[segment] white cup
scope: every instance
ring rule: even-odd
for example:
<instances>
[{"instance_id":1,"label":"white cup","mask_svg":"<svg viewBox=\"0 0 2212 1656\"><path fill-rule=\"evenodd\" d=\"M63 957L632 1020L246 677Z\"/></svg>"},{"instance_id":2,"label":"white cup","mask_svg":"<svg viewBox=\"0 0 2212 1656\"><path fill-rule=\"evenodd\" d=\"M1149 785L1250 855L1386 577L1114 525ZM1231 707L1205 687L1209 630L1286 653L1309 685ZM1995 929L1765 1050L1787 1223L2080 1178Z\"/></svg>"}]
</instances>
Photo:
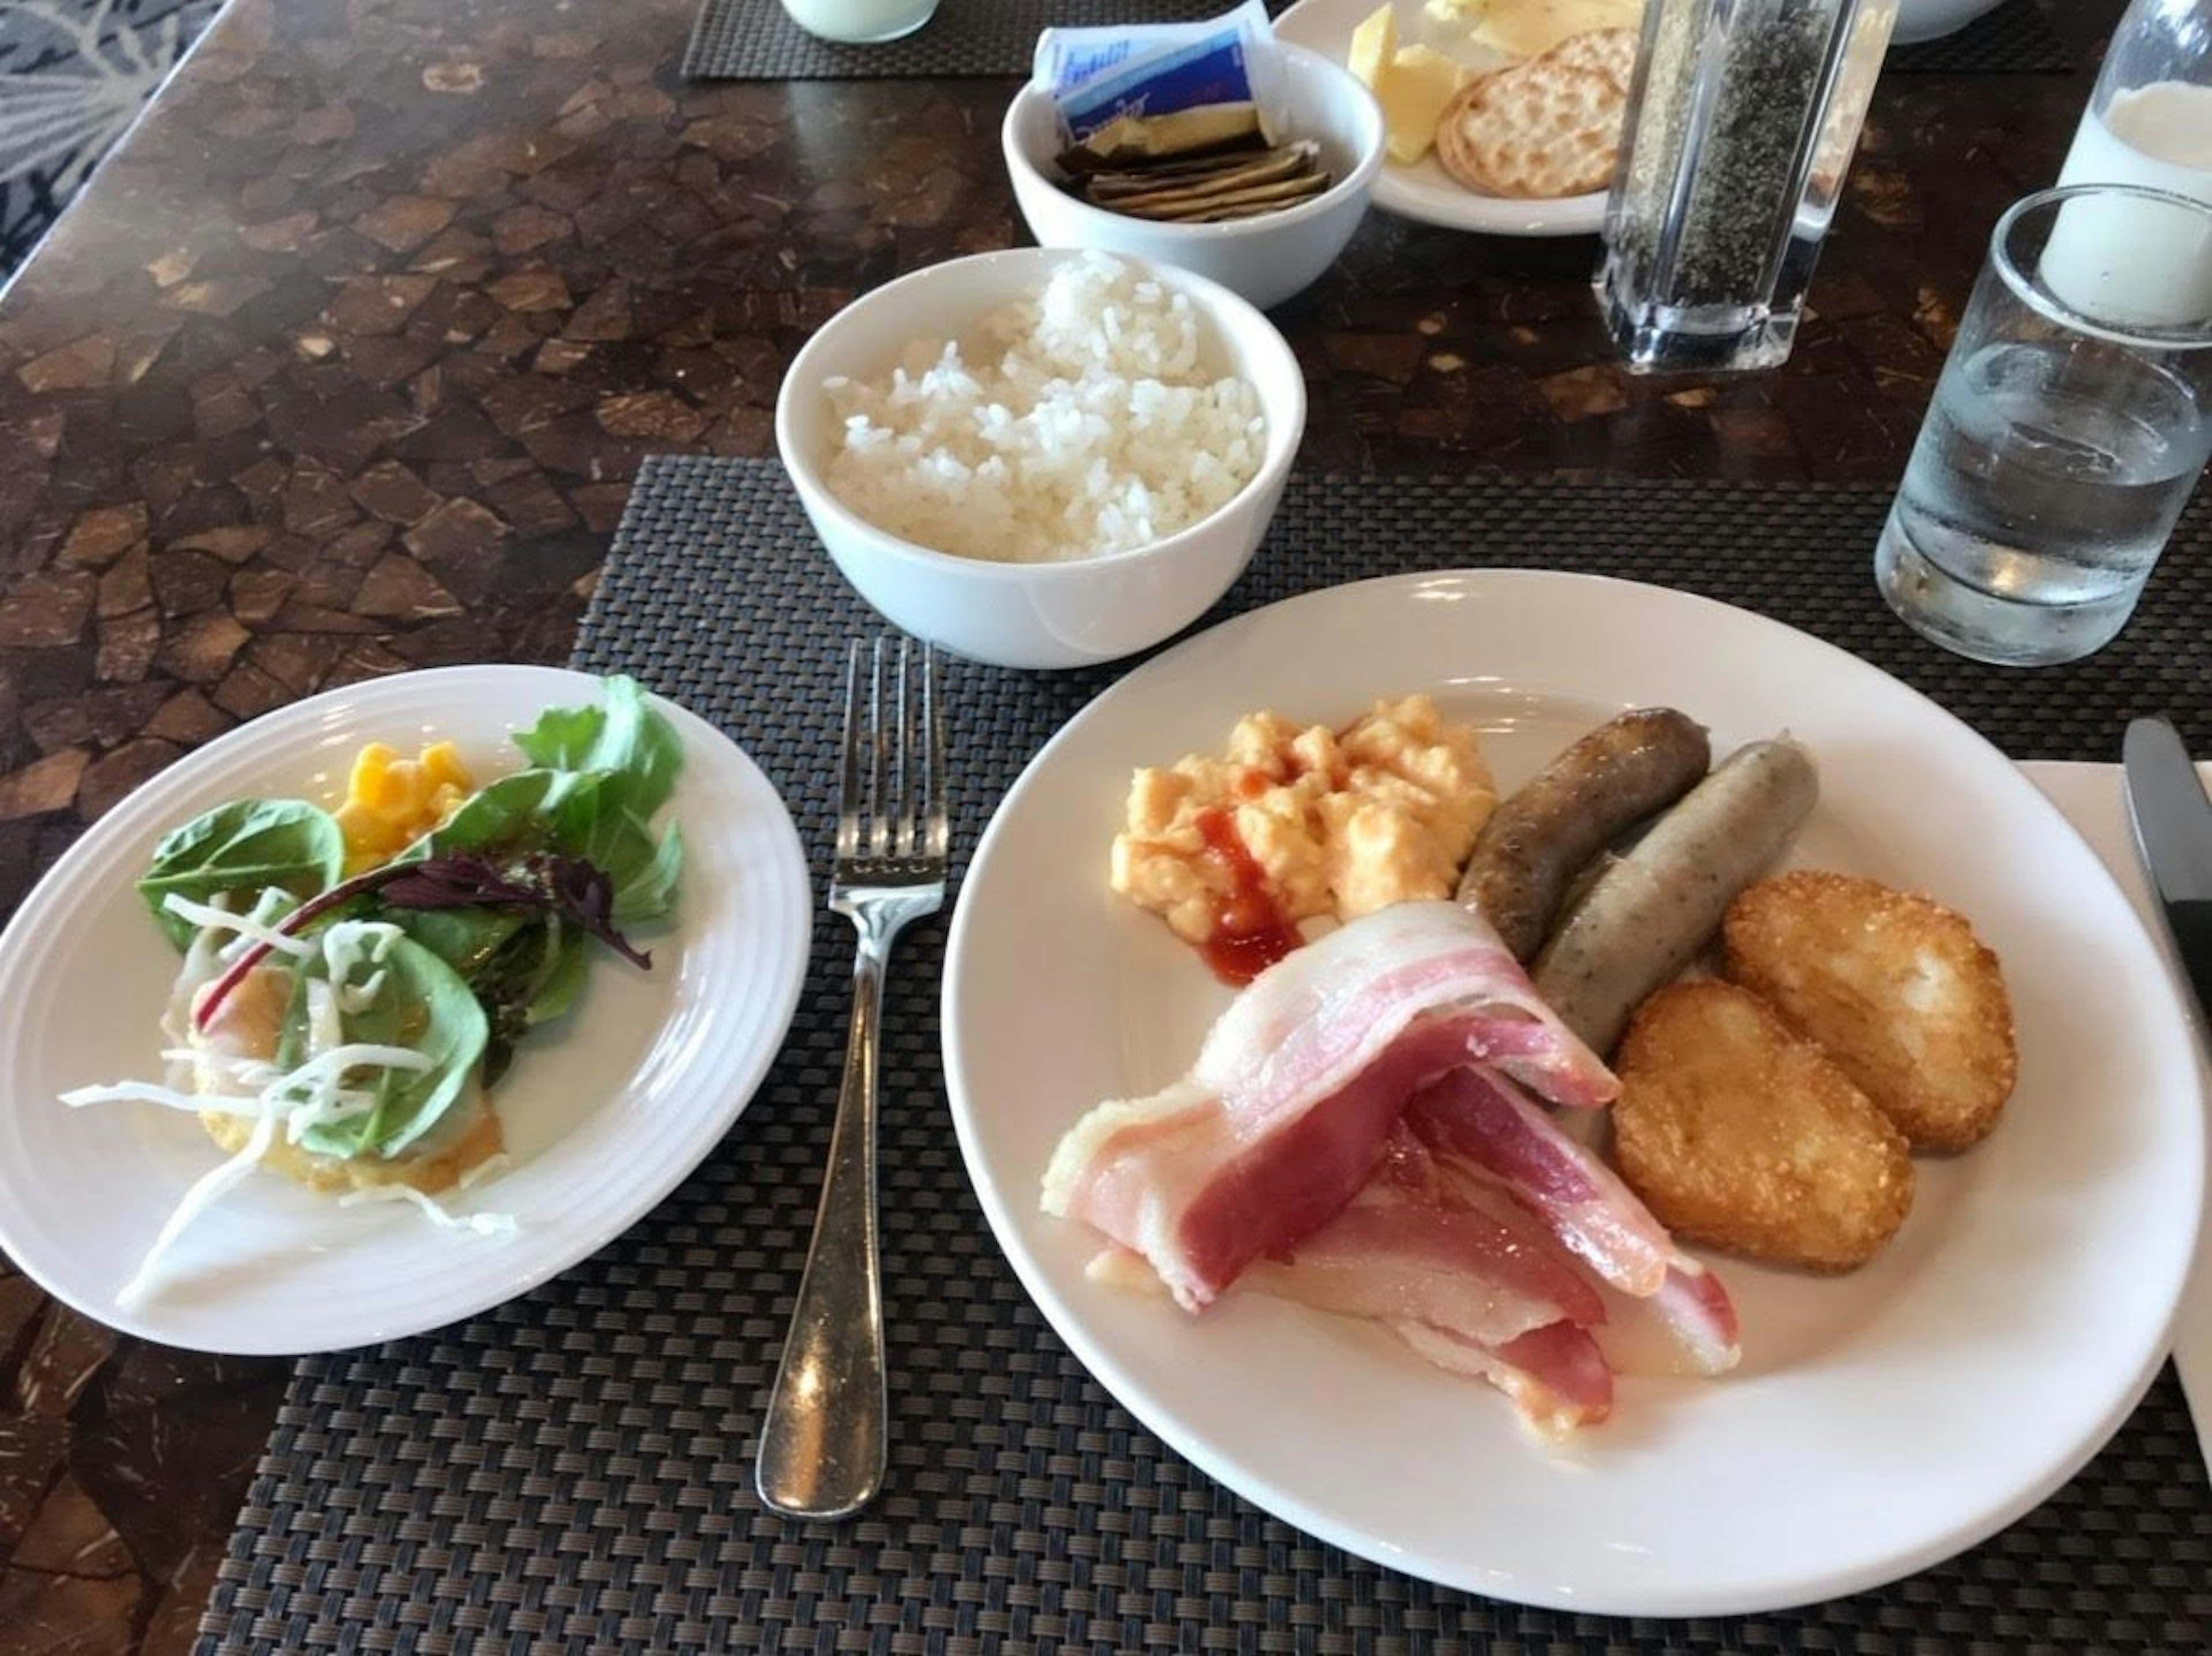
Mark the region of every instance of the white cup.
<instances>
[{"instance_id":1,"label":"white cup","mask_svg":"<svg viewBox=\"0 0 2212 1656\"><path fill-rule=\"evenodd\" d=\"M842 43L871 44L896 40L918 30L933 16L939 0L781 0L785 10L803 29L822 39Z\"/></svg>"}]
</instances>

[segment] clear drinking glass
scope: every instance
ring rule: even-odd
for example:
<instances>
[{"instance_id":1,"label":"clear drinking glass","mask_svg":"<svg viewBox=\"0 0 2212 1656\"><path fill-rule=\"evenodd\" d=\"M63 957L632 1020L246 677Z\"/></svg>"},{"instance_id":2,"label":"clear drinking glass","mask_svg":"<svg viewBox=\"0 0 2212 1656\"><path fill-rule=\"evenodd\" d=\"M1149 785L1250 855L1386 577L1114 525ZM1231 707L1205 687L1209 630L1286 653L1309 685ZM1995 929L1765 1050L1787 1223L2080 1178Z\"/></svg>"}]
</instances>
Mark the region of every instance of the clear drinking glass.
<instances>
[{"instance_id":1,"label":"clear drinking glass","mask_svg":"<svg viewBox=\"0 0 2212 1656\"><path fill-rule=\"evenodd\" d=\"M1922 634L1963 655L2002 665L2042 665L2079 659L2107 643L2124 625L2212 450L2212 206L2183 196L2125 185L2088 185L2042 192L2014 204L2001 219L1875 554L1875 580L1894 611Z\"/></svg>"},{"instance_id":2,"label":"clear drinking glass","mask_svg":"<svg viewBox=\"0 0 2212 1656\"><path fill-rule=\"evenodd\" d=\"M845 43L873 44L899 39L919 29L934 15L939 0L781 0L785 10L802 28L822 39Z\"/></svg>"},{"instance_id":3,"label":"clear drinking glass","mask_svg":"<svg viewBox=\"0 0 2212 1656\"><path fill-rule=\"evenodd\" d=\"M1638 64L1626 108L1622 159L1608 199L1597 287L1606 322L1632 371L1708 371L1773 367L1788 357L1819 248L1826 233L1897 14L1896 0L1647 0Z\"/></svg>"}]
</instances>

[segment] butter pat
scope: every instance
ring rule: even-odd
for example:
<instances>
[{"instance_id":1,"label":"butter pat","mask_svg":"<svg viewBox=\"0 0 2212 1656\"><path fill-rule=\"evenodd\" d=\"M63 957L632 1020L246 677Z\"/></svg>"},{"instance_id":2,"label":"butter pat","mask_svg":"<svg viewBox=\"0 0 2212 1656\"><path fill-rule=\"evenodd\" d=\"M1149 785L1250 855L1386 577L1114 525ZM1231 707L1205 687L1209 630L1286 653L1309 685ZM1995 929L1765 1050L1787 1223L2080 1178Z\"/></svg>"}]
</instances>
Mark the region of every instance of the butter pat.
<instances>
[{"instance_id":1,"label":"butter pat","mask_svg":"<svg viewBox=\"0 0 2212 1656\"><path fill-rule=\"evenodd\" d=\"M1409 165L1420 160L1433 144L1435 131L1443 110L1469 71L1457 61L1425 45L1398 46L1393 6L1386 2L1355 28L1347 53L1347 68L1374 93L1385 119L1388 153L1392 161Z\"/></svg>"},{"instance_id":2,"label":"butter pat","mask_svg":"<svg viewBox=\"0 0 2212 1656\"><path fill-rule=\"evenodd\" d=\"M1379 97L1389 65L1397 51L1394 7L1387 1L1357 26L1351 38L1346 65L1352 73Z\"/></svg>"},{"instance_id":3,"label":"butter pat","mask_svg":"<svg viewBox=\"0 0 2212 1656\"><path fill-rule=\"evenodd\" d=\"M1394 56L1381 87L1375 88L1386 120L1388 152L1392 160L1404 165L1416 162L1431 149L1441 113L1469 72L1462 64L1426 46L1418 45L1399 50Z\"/></svg>"}]
</instances>

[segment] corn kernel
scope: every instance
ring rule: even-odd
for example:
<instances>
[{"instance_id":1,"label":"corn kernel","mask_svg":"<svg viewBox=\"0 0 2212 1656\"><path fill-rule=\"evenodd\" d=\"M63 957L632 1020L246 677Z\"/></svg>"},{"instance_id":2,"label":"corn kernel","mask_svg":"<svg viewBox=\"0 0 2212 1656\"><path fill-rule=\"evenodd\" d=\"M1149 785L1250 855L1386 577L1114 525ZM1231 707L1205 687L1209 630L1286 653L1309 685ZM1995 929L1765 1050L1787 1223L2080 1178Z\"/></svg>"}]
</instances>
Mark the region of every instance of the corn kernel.
<instances>
[{"instance_id":1,"label":"corn kernel","mask_svg":"<svg viewBox=\"0 0 2212 1656\"><path fill-rule=\"evenodd\" d=\"M361 749L350 770L346 797L335 813L347 849L346 868L349 874L376 865L441 825L474 790L473 782L453 743L442 741L426 746L415 759L405 758L385 743L371 742Z\"/></svg>"}]
</instances>

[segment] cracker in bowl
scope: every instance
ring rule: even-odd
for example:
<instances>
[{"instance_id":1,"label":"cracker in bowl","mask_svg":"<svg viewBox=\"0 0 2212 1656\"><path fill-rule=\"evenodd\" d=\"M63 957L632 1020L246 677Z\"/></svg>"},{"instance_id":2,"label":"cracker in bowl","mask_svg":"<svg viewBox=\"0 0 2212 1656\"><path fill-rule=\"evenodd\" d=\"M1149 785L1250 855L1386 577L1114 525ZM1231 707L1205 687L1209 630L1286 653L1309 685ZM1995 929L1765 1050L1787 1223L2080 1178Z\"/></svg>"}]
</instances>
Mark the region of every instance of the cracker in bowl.
<instances>
[{"instance_id":1,"label":"cracker in bowl","mask_svg":"<svg viewBox=\"0 0 2212 1656\"><path fill-rule=\"evenodd\" d=\"M1625 115L1626 93L1607 71L1539 59L1474 81L1455 94L1439 119L1436 141L1438 160L1455 181L1495 197L1553 199L1605 189L1613 172Z\"/></svg>"}]
</instances>

